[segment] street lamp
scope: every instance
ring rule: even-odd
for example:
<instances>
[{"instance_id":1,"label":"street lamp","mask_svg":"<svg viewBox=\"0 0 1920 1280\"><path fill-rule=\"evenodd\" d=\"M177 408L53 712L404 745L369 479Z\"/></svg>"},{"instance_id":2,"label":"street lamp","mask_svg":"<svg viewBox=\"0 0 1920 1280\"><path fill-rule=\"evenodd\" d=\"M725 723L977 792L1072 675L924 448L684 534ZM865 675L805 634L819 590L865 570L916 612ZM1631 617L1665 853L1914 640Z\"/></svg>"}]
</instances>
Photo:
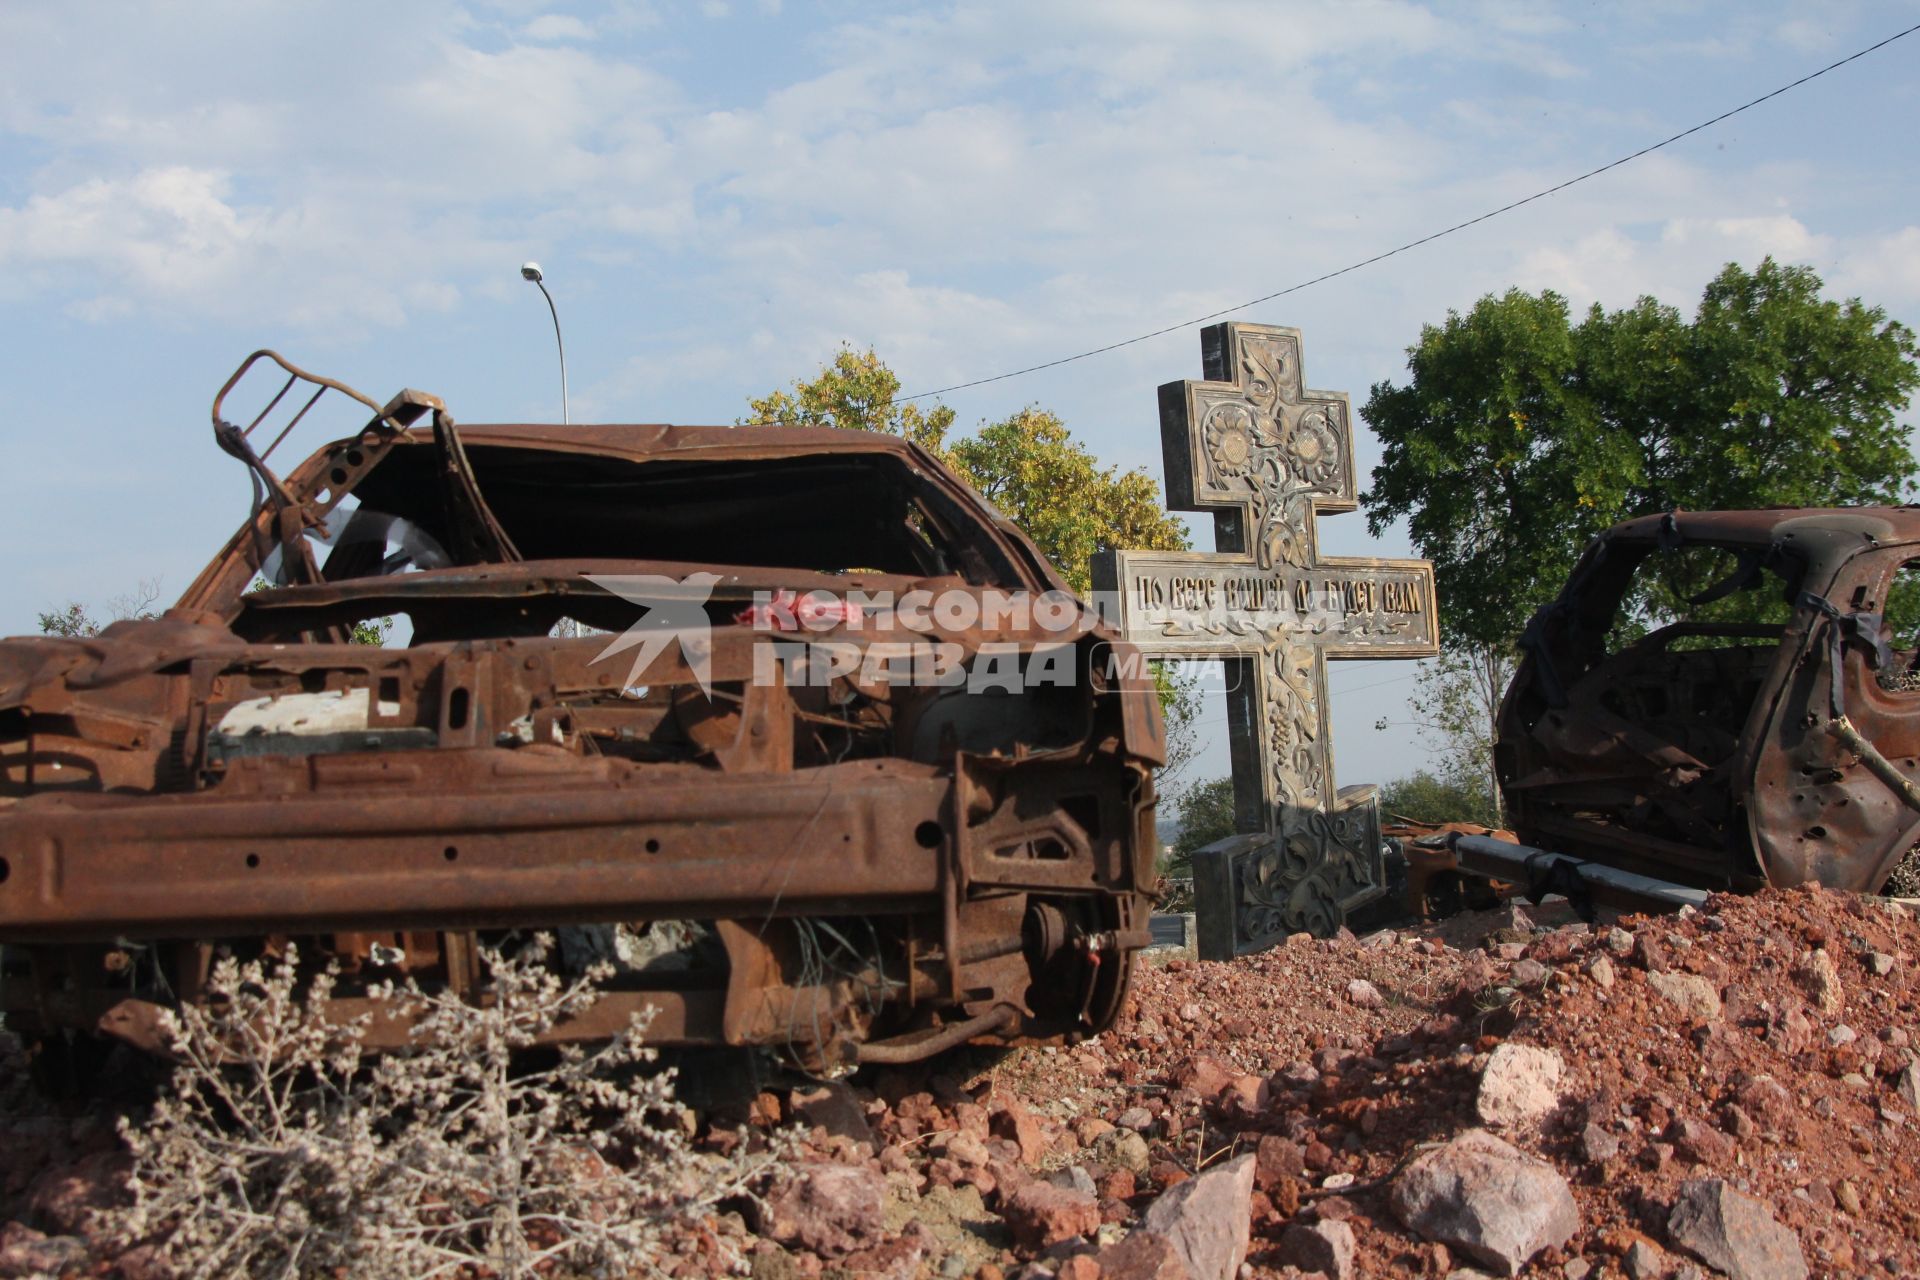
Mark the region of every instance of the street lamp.
<instances>
[{"instance_id":1,"label":"street lamp","mask_svg":"<svg viewBox=\"0 0 1920 1280\"><path fill-rule=\"evenodd\" d=\"M569 425L566 367L564 349L557 312L551 295L545 287L543 274L538 262L527 262L522 265L521 272L524 279L535 284L545 298L552 316L559 355L562 395L563 425Z\"/></svg>"}]
</instances>

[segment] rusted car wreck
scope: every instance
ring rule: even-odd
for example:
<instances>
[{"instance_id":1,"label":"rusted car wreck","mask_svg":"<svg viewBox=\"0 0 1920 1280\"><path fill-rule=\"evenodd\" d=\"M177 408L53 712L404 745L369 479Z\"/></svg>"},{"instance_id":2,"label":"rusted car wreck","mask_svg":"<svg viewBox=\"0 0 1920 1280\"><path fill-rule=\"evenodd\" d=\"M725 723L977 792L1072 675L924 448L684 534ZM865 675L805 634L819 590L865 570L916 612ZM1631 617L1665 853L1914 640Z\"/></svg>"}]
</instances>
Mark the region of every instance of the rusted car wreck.
<instances>
[{"instance_id":1,"label":"rusted car wreck","mask_svg":"<svg viewBox=\"0 0 1920 1280\"><path fill-rule=\"evenodd\" d=\"M96 637L0 642L0 998L9 1026L33 1035L75 1028L151 1045L158 1008L195 998L215 954L299 946L340 966L347 1013L357 984L402 975L468 992L480 981L476 946L563 925L560 952L616 957L619 973L590 1015L555 1028L557 1038L597 1038L648 1011L655 1043L765 1046L812 1070L921 1058L966 1040L1006 1043L1095 1031L1113 1017L1144 930L1153 878L1153 771L1165 749L1152 683L1016 529L921 448L879 433L793 428L458 426L436 398L406 391L386 405L257 352L221 393L257 365L281 390L247 429L213 415L219 445L245 463L255 489L253 516L162 618L114 623ZM766 664L765 648L796 639L867 653L902 599L978 600L989 592L1047 598L1047 620L954 607L919 610L917 640L949 646L965 676L991 648L1021 671L1045 658L1052 680L888 682L868 664ZM280 476L268 461L305 409L330 391L360 401L367 425ZM652 612L694 600L706 643L663 644L629 667ZM412 629L403 647L351 643L355 628L393 617Z\"/></svg>"},{"instance_id":2,"label":"rusted car wreck","mask_svg":"<svg viewBox=\"0 0 1920 1280\"><path fill-rule=\"evenodd\" d=\"M1616 526L1588 549L1557 600L1534 619L1521 643L1524 656L1499 713L1495 766L1521 843L1702 890L1813 883L1855 891L1914 890L1909 853L1920 833L1920 681L1920 511L1910 507L1667 514ZM1677 615L1680 619L1647 631L1634 618ZM1656 615L1640 606L1653 598L1666 604Z\"/></svg>"}]
</instances>

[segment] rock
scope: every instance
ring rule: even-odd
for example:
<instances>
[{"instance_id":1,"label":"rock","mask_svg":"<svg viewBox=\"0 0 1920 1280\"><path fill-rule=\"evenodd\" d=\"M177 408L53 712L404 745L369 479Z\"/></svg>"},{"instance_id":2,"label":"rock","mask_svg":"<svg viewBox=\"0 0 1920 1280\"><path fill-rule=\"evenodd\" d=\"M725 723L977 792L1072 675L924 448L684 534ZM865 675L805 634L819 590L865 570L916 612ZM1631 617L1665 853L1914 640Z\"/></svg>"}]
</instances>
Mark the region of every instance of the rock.
<instances>
[{"instance_id":1,"label":"rock","mask_svg":"<svg viewBox=\"0 0 1920 1280\"><path fill-rule=\"evenodd\" d=\"M1620 1142L1617 1136L1598 1124L1589 1123L1583 1129L1580 1141L1580 1148L1583 1156L1589 1163L1603 1165L1618 1157Z\"/></svg>"},{"instance_id":2,"label":"rock","mask_svg":"<svg viewBox=\"0 0 1920 1280\"><path fill-rule=\"evenodd\" d=\"M98 1211L126 1204L130 1198L126 1183L131 1161L130 1154L122 1150L89 1154L68 1165L51 1167L35 1179L28 1193L28 1205L35 1218L53 1229L55 1234L87 1236L91 1220Z\"/></svg>"},{"instance_id":3,"label":"rock","mask_svg":"<svg viewBox=\"0 0 1920 1280\"><path fill-rule=\"evenodd\" d=\"M1067 1165L1047 1175L1043 1180L1059 1188L1079 1191L1097 1198L1099 1193L1095 1181L1084 1167L1077 1165Z\"/></svg>"},{"instance_id":4,"label":"rock","mask_svg":"<svg viewBox=\"0 0 1920 1280\"><path fill-rule=\"evenodd\" d=\"M1614 966L1605 955L1596 955L1588 965L1586 971L1589 977L1603 989L1610 989L1614 984L1616 976Z\"/></svg>"},{"instance_id":5,"label":"rock","mask_svg":"<svg viewBox=\"0 0 1920 1280\"><path fill-rule=\"evenodd\" d=\"M1211 1100L1227 1087L1238 1073L1230 1070L1217 1059L1203 1055L1196 1055L1180 1063L1171 1074L1172 1081L1180 1087L1188 1089L1204 1100Z\"/></svg>"},{"instance_id":6,"label":"rock","mask_svg":"<svg viewBox=\"0 0 1920 1280\"><path fill-rule=\"evenodd\" d=\"M1869 972L1875 976L1885 977L1892 973L1896 964L1895 957L1886 953L1876 951L1868 954L1865 958L1864 963Z\"/></svg>"},{"instance_id":7,"label":"rock","mask_svg":"<svg viewBox=\"0 0 1920 1280\"><path fill-rule=\"evenodd\" d=\"M1840 1209L1855 1217L1859 1217L1864 1210L1856 1187L1850 1179L1841 1179L1833 1188L1834 1197Z\"/></svg>"},{"instance_id":8,"label":"rock","mask_svg":"<svg viewBox=\"0 0 1920 1280\"><path fill-rule=\"evenodd\" d=\"M1526 1155L1485 1130L1470 1130L1415 1159L1393 1183L1389 1205L1401 1223L1422 1236L1460 1250L1504 1275L1513 1276L1538 1252L1564 1244L1579 1226L1579 1215L1566 1181L1548 1163Z\"/></svg>"},{"instance_id":9,"label":"rock","mask_svg":"<svg viewBox=\"0 0 1920 1280\"><path fill-rule=\"evenodd\" d=\"M1477 1112L1483 1123L1495 1126L1517 1125L1539 1118L1557 1105L1564 1066L1557 1053L1536 1047L1509 1042L1500 1045L1493 1052L1482 1075L1477 1102Z\"/></svg>"},{"instance_id":10,"label":"rock","mask_svg":"<svg viewBox=\"0 0 1920 1280\"><path fill-rule=\"evenodd\" d=\"M1384 1006L1384 997L1373 983L1365 979L1354 979L1347 984L1346 995L1349 1002L1361 1008L1376 1009Z\"/></svg>"},{"instance_id":11,"label":"rock","mask_svg":"<svg viewBox=\"0 0 1920 1280\"><path fill-rule=\"evenodd\" d=\"M1681 1156L1696 1163L1718 1166L1730 1165L1734 1162L1736 1148L1733 1140L1720 1130L1699 1119L1688 1117L1676 1121L1669 1128L1667 1136Z\"/></svg>"},{"instance_id":12,"label":"rock","mask_svg":"<svg viewBox=\"0 0 1920 1280\"><path fill-rule=\"evenodd\" d=\"M874 1136L859 1102L845 1082L827 1082L813 1089L794 1091L789 1100L794 1119L803 1126L824 1128L829 1136L839 1136L874 1145Z\"/></svg>"},{"instance_id":13,"label":"rock","mask_svg":"<svg viewBox=\"0 0 1920 1280\"><path fill-rule=\"evenodd\" d=\"M912 1280L922 1274L923 1259L940 1251L940 1242L924 1224L915 1221L875 1246L850 1255L841 1260L836 1270L841 1274L860 1276L865 1280Z\"/></svg>"},{"instance_id":14,"label":"rock","mask_svg":"<svg viewBox=\"0 0 1920 1280\"><path fill-rule=\"evenodd\" d=\"M1739 1104L1767 1128L1778 1134L1790 1134L1798 1109L1791 1092L1770 1076L1763 1075L1754 1078L1741 1088L1737 1096Z\"/></svg>"},{"instance_id":15,"label":"rock","mask_svg":"<svg viewBox=\"0 0 1920 1280\"><path fill-rule=\"evenodd\" d=\"M1256 1184L1263 1190L1282 1180L1302 1177L1305 1172L1303 1152L1300 1146L1279 1135L1270 1134L1261 1136L1256 1151Z\"/></svg>"},{"instance_id":16,"label":"rock","mask_svg":"<svg viewBox=\"0 0 1920 1280\"><path fill-rule=\"evenodd\" d=\"M1635 1241L1628 1249L1623 1259L1623 1266L1628 1276L1635 1280L1655 1280L1665 1274L1665 1259L1658 1247L1643 1238Z\"/></svg>"},{"instance_id":17,"label":"rock","mask_svg":"<svg viewBox=\"0 0 1920 1280\"><path fill-rule=\"evenodd\" d=\"M1140 1132L1144 1132L1152 1127L1154 1118L1152 1112L1144 1107L1137 1106L1126 1109L1117 1115L1114 1122L1119 1128Z\"/></svg>"},{"instance_id":18,"label":"rock","mask_svg":"<svg viewBox=\"0 0 1920 1280\"><path fill-rule=\"evenodd\" d=\"M1322 1221L1309 1224L1292 1224L1282 1233L1277 1250L1277 1261L1283 1265L1290 1265L1303 1272L1318 1272L1332 1280L1348 1280L1353 1275L1355 1246L1354 1230L1344 1221Z\"/></svg>"},{"instance_id":19,"label":"rock","mask_svg":"<svg viewBox=\"0 0 1920 1280\"><path fill-rule=\"evenodd\" d=\"M1722 1011L1722 1002L1719 992L1709 980L1698 975L1675 972L1653 972L1648 974L1648 985L1694 1021L1709 1023L1718 1020Z\"/></svg>"},{"instance_id":20,"label":"rock","mask_svg":"<svg viewBox=\"0 0 1920 1280\"><path fill-rule=\"evenodd\" d=\"M991 1135L1016 1143L1022 1161L1030 1166L1036 1164L1046 1156L1049 1145L1039 1119L1018 1103L1011 1103L993 1113L990 1119Z\"/></svg>"},{"instance_id":21,"label":"rock","mask_svg":"<svg viewBox=\"0 0 1920 1280\"><path fill-rule=\"evenodd\" d=\"M1093 1155L1098 1162L1117 1168L1125 1169L1137 1175L1145 1173L1149 1168L1150 1156L1148 1145L1138 1133L1124 1129L1113 1129L1101 1135L1094 1143Z\"/></svg>"},{"instance_id":22,"label":"rock","mask_svg":"<svg viewBox=\"0 0 1920 1280\"><path fill-rule=\"evenodd\" d=\"M1102 1200L1127 1200L1137 1193L1136 1175L1131 1171L1123 1168L1110 1168L1105 1170L1096 1179L1096 1191Z\"/></svg>"},{"instance_id":23,"label":"rock","mask_svg":"<svg viewBox=\"0 0 1920 1280\"><path fill-rule=\"evenodd\" d=\"M1172 1244L1194 1280L1235 1280L1248 1249L1250 1236L1250 1204L1255 1174L1255 1156L1245 1155L1208 1170L1167 1190L1148 1207L1142 1219L1142 1229L1163 1236Z\"/></svg>"},{"instance_id":24,"label":"rock","mask_svg":"<svg viewBox=\"0 0 1920 1280\"><path fill-rule=\"evenodd\" d=\"M1017 1186L1002 1199L1001 1212L1017 1245L1031 1251L1039 1251L1076 1236L1091 1237L1098 1231L1101 1219L1097 1198L1090 1192L1064 1188L1036 1179Z\"/></svg>"},{"instance_id":25,"label":"rock","mask_svg":"<svg viewBox=\"0 0 1920 1280\"><path fill-rule=\"evenodd\" d=\"M1519 960L1513 965L1509 975L1511 983L1518 987L1534 987L1544 984L1550 973L1549 967L1531 958Z\"/></svg>"},{"instance_id":26,"label":"rock","mask_svg":"<svg viewBox=\"0 0 1920 1280\"><path fill-rule=\"evenodd\" d=\"M955 1134L946 1145L945 1155L960 1165L972 1167L985 1167L991 1157L986 1145L977 1137L963 1131Z\"/></svg>"},{"instance_id":27,"label":"rock","mask_svg":"<svg viewBox=\"0 0 1920 1280\"><path fill-rule=\"evenodd\" d=\"M1734 1280L1805 1280L1809 1273L1797 1234L1777 1221L1764 1203L1736 1190L1720 1179L1699 1179L1682 1184L1666 1225L1670 1241Z\"/></svg>"},{"instance_id":28,"label":"rock","mask_svg":"<svg viewBox=\"0 0 1920 1280\"><path fill-rule=\"evenodd\" d=\"M885 1236L884 1207L887 1191L885 1176L878 1169L815 1161L798 1163L769 1193L762 1213L761 1234L780 1243L831 1256L850 1252Z\"/></svg>"},{"instance_id":29,"label":"rock","mask_svg":"<svg viewBox=\"0 0 1920 1280\"><path fill-rule=\"evenodd\" d=\"M1605 941L1608 950L1617 956L1626 957L1633 950L1634 942L1633 935L1625 930L1616 926L1609 929Z\"/></svg>"},{"instance_id":30,"label":"rock","mask_svg":"<svg viewBox=\"0 0 1920 1280\"><path fill-rule=\"evenodd\" d=\"M1104 1249L1097 1256L1101 1280L1192 1280L1191 1274L1174 1245L1164 1237L1144 1230L1136 1230L1119 1242Z\"/></svg>"},{"instance_id":31,"label":"rock","mask_svg":"<svg viewBox=\"0 0 1920 1280\"><path fill-rule=\"evenodd\" d=\"M1794 975L1823 1014L1838 1015L1844 1009L1844 992L1833 958L1823 947L1814 950Z\"/></svg>"},{"instance_id":32,"label":"rock","mask_svg":"<svg viewBox=\"0 0 1920 1280\"><path fill-rule=\"evenodd\" d=\"M1222 1093L1222 1102L1235 1104L1244 1112L1252 1114L1264 1110L1271 1099L1271 1089L1266 1079L1259 1076L1249 1074L1236 1077Z\"/></svg>"},{"instance_id":33,"label":"rock","mask_svg":"<svg viewBox=\"0 0 1920 1280\"><path fill-rule=\"evenodd\" d=\"M18 1222L8 1222L0 1230L0 1277L49 1277L84 1268L89 1260L87 1245L77 1237L62 1235L49 1237Z\"/></svg>"}]
</instances>

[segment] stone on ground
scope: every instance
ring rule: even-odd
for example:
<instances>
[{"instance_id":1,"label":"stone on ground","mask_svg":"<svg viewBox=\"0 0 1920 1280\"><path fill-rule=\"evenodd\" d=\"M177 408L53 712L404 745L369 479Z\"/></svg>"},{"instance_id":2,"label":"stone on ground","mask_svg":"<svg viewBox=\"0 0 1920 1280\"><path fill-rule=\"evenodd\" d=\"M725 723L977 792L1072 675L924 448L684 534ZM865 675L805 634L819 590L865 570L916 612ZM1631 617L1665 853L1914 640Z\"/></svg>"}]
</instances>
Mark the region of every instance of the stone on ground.
<instances>
[{"instance_id":1,"label":"stone on ground","mask_svg":"<svg viewBox=\"0 0 1920 1280\"><path fill-rule=\"evenodd\" d=\"M1500 1127L1523 1124L1543 1116L1558 1104L1560 1083L1565 1068L1557 1053L1529 1045L1507 1042L1494 1049L1483 1073L1477 1101L1477 1113L1484 1124Z\"/></svg>"},{"instance_id":2,"label":"stone on ground","mask_svg":"<svg viewBox=\"0 0 1920 1280\"><path fill-rule=\"evenodd\" d=\"M766 1198L762 1233L778 1242L829 1256L850 1252L884 1235L885 1176L879 1170L812 1160L795 1166Z\"/></svg>"},{"instance_id":3,"label":"stone on ground","mask_svg":"<svg viewBox=\"0 0 1920 1280\"><path fill-rule=\"evenodd\" d=\"M1073 1237L1092 1237L1099 1228L1101 1216L1097 1198L1091 1193L1036 1180L1023 1183L1007 1194L1002 1201L1001 1212L1017 1245L1036 1252Z\"/></svg>"},{"instance_id":4,"label":"stone on ground","mask_svg":"<svg viewBox=\"0 0 1920 1280\"><path fill-rule=\"evenodd\" d=\"M1683 1183L1667 1221L1670 1241L1733 1280L1805 1280L1809 1273L1797 1234L1777 1221L1764 1203L1734 1189L1721 1179L1701 1179Z\"/></svg>"},{"instance_id":5,"label":"stone on ground","mask_svg":"<svg viewBox=\"0 0 1920 1280\"><path fill-rule=\"evenodd\" d=\"M825 1082L813 1089L797 1090L791 1095L791 1106L797 1123L809 1127L823 1127L829 1136L843 1136L857 1142L873 1143L874 1137L861 1105L845 1082Z\"/></svg>"},{"instance_id":6,"label":"stone on ground","mask_svg":"<svg viewBox=\"0 0 1920 1280\"><path fill-rule=\"evenodd\" d=\"M1235 1280L1249 1247L1251 1199L1255 1174L1255 1156L1248 1154L1208 1170L1167 1190L1146 1209L1140 1229L1162 1236L1171 1243L1194 1280Z\"/></svg>"},{"instance_id":7,"label":"stone on ground","mask_svg":"<svg viewBox=\"0 0 1920 1280\"><path fill-rule=\"evenodd\" d=\"M1711 1023L1719 1019L1723 1007L1719 992L1709 980L1698 975L1670 972L1648 974L1647 982L1650 987L1694 1021Z\"/></svg>"},{"instance_id":8,"label":"stone on ground","mask_svg":"<svg viewBox=\"0 0 1920 1280\"><path fill-rule=\"evenodd\" d=\"M1119 1242L1102 1250L1097 1256L1101 1280L1192 1280L1192 1275L1175 1246L1165 1237L1138 1229Z\"/></svg>"},{"instance_id":9,"label":"stone on ground","mask_svg":"<svg viewBox=\"0 0 1920 1280\"><path fill-rule=\"evenodd\" d=\"M1319 1272L1331 1280L1350 1280L1354 1273L1355 1237L1352 1229L1345 1221L1321 1221L1310 1224L1294 1223L1281 1235L1277 1256L1279 1262L1305 1272Z\"/></svg>"},{"instance_id":10,"label":"stone on ground","mask_svg":"<svg viewBox=\"0 0 1920 1280\"><path fill-rule=\"evenodd\" d=\"M1485 1130L1470 1130L1415 1160L1396 1180L1389 1195L1392 1211L1403 1224L1425 1237L1456 1248L1502 1275L1516 1275L1537 1252L1563 1244L1579 1226L1578 1212L1567 1184L1551 1165L1527 1155Z\"/></svg>"}]
</instances>

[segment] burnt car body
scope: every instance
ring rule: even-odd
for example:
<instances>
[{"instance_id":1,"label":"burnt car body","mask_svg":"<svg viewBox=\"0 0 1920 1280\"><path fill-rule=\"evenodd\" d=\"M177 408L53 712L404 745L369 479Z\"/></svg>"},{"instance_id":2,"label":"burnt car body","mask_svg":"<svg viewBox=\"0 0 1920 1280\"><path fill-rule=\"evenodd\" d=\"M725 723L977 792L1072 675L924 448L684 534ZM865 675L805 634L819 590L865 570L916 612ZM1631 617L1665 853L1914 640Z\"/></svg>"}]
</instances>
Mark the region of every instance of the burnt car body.
<instances>
[{"instance_id":1,"label":"burnt car body","mask_svg":"<svg viewBox=\"0 0 1920 1280\"><path fill-rule=\"evenodd\" d=\"M1165 744L1151 678L1069 594L1029 540L923 449L885 434L812 428L457 426L435 398L407 391L385 407L260 352L234 378L278 361L288 378L267 409L336 391L369 408L368 425L279 476L258 447L268 410L243 431L214 413L218 441L253 473L254 515L162 618L114 623L96 636L0 642L0 1008L28 1034L94 1028L151 1047L159 1008L196 997L215 955L299 947L342 968L338 1013L361 1009L355 984L402 975L465 992L478 989L477 947L559 927L561 952L612 958L618 971L592 1014L554 1029L556 1038L598 1038L646 1013L654 1043L767 1046L811 1071L923 1057L965 1040L1003 1043L1092 1032L1112 1019L1145 931L1153 874L1153 775ZM815 614L801 634L777 601L1048 594L1051 623L922 608L912 642L947 644L970 670L988 649L1068 676L1019 687L889 682L867 667L768 663L758 648L803 641L861 655L889 640L887 604ZM681 582L698 582L705 644L666 643L638 663L630 645ZM403 648L350 642L354 627L397 616L412 628ZM375 1022L375 1043L394 1043L406 1029Z\"/></svg>"},{"instance_id":2,"label":"burnt car body","mask_svg":"<svg viewBox=\"0 0 1920 1280\"><path fill-rule=\"evenodd\" d=\"M1920 674L1915 672L1920 614L1920 510L1902 507L1669 513L1619 524L1589 546L1558 599L1535 617L1522 642L1522 659L1500 709L1495 757L1509 818L1522 843L1694 887L1743 889L1809 883L1864 892L1881 892L1919 838ZM1689 589L1669 596L1687 616L1643 633L1628 624L1648 581L1664 573ZM1703 572L1668 573L1691 558Z\"/></svg>"}]
</instances>

